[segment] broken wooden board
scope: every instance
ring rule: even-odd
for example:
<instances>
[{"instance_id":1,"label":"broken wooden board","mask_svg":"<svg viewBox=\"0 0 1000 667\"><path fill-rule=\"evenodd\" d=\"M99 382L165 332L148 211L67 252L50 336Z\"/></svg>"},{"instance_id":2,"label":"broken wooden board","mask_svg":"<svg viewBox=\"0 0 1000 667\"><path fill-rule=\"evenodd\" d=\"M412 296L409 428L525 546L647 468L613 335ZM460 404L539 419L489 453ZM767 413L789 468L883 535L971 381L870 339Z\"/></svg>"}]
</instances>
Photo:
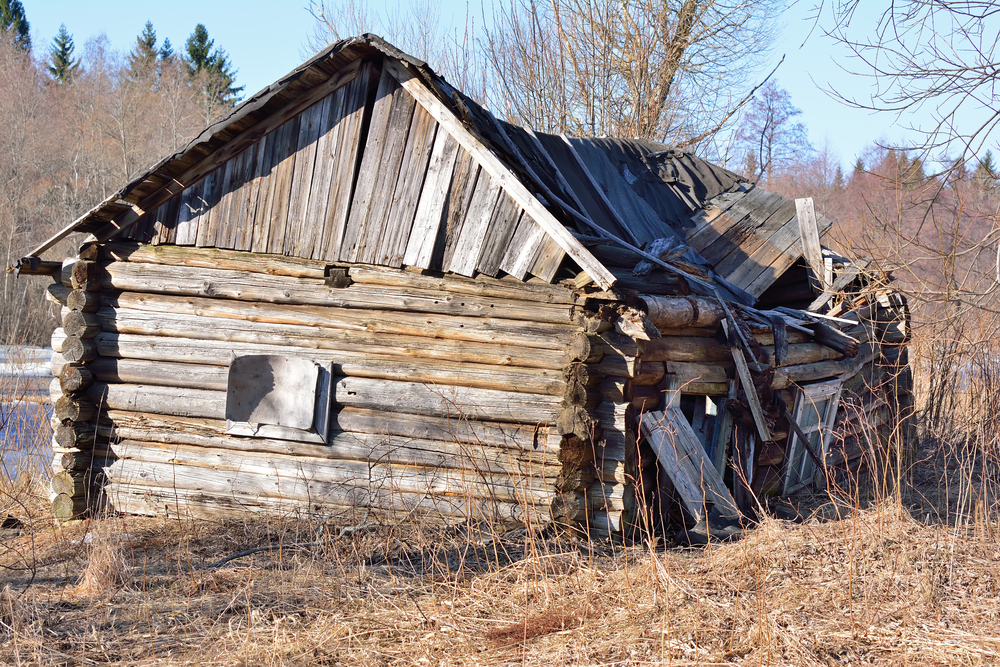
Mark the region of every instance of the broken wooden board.
<instances>
[{"instance_id":1,"label":"broken wooden board","mask_svg":"<svg viewBox=\"0 0 1000 667\"><path fill-rule=\"evenodd\" d=\"M677 490L685 509L698 521L705 519L706 503L711 502L722 515L728 518L739 520L741 516L736 503L714 465L707 455L700 441L678 406L674 405L665 410L642 414L640 425L642 433Z\"/></svg>"}]
</instances>

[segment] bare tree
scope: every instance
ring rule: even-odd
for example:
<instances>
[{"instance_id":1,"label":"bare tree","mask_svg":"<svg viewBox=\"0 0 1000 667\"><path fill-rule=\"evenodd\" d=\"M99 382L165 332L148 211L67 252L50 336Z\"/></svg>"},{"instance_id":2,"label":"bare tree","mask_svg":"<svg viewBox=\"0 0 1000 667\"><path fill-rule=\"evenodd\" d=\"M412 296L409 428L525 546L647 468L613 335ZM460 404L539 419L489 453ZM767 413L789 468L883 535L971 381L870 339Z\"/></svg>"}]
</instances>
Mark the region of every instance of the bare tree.
<instances>
[{"instance_id":1,"label":"bare tree","mask_svg":"<svg viewBox=\"0 0 1000 667\"><path fill-rule=\"evenodd\" d=\"M816 17L830 35L848 47L854 56L853 62L843 65L850 73L869 80L871 85L869 94L858 94L856 85L850 90L833 91L844 101L859 108L896 113L906 123L916 112L930 112L931 125L915 128L925 136L921 148L927 157L936 158L942 151L959 152L964 159L980 153L1000 123L1000 106L996 92L1000 62L996 50L1000 35L1000 6L992 0L884 0L879 4L877 24L862 17L860 0L832 0L824 7L821 1ZM865 2L866 17L873 3Z\"/></svg>"},{"instance_id":2,"label":"bare tree","mask_svg":"<svg viewBox=\"0 0 1000 667\"><path fill-rule=\"evenodd\" d=\"M545 130L582 134L639 137L674 143L693 143L720 129L745 99L772 44L777 16L785 6L780 0L628 0L619 3L602 0L514 0L496 7L492 28L485 29L485 50L493 71L497 104L510 118Z\"/></svg>"},{"instance_id":3,"label":"bare tree","mask_svg":"<svg viewBox=\"0 0 1000 667\"><path fill-rule=\"evenodd\" d=\"M792 104L790 94L770 80L760 89L743 114L737 134L737 141L745 156L744 175L755 183L762 178L767 182L771 182L777 174L788 171L793 168L800 169L814 150L808 138L804 124L796 120L802 112Z\"/></svg>"}]
</instances>

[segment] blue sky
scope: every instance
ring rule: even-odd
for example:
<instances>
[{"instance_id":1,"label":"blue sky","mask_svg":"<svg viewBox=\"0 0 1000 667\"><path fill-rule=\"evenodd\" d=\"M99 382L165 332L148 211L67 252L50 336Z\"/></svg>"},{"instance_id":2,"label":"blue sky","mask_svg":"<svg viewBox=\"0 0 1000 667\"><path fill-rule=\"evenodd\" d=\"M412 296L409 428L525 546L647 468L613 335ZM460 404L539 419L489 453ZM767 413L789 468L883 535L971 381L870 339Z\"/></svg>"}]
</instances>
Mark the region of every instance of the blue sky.
<instances>
[{"instance_id":1,"label":"blue sky","mask_svg":"<svg viewBox=\"0 0 1000 667\"><path fill-rule=\"evenodd\" d=\"M245 94L253 92L273 82L299 64L306 56L305 43L314 22L305 8L306 0L286 4L253 0L175 0L169 3L143 3L119 0L88 1L46 0L23 0L37 52L41 53L64 23L73 36L80 54L86 40L105 32L114 48L128 51L147 20L152 21L160 41L167 37L179 51L197 23L204 23L216 45L226 50L238 72L237 83L246 86ZM915 119L899 119L889 114L873 114L846 107L823 92L821 87L830 85L864 95L870 83L850 78L839 66L847 62L846 53L816 30L802 43L809 31L812 0L800 0L779 19L784 27L772 59L775 64L783 53L787 58L776 74L778 83L790 92L793 103L804 112L800 119L806 124L813 144L819 147L825 140L846 168L853 164L855 157L876 140L904 141L908 133L901 127ZM447 22L449 14L465 16L466 1L450 0L442 3L442 21ZM469 10L479 15L479 0L469 0ZM389 7L396 8L398 4L390 0Z\"/></svg>"}]
</instances>

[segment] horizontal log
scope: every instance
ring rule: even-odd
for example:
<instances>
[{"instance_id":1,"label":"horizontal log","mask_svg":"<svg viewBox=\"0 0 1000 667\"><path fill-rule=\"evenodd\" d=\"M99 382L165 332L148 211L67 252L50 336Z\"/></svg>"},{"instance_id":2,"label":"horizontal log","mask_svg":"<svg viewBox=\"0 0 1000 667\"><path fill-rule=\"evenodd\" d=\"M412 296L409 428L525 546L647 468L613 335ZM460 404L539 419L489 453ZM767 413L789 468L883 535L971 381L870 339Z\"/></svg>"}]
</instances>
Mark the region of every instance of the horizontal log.
<instances>
[{"instance_id":1,"label":"horizontal log","mask_svg":"<svg viewBox=\"0 0 1000 667\"><path fill-rule=\"evenodd\" d=\"M66 306L68 297L73 290L59 282L57 283L53 283L47 286L46 299L61 306Z\"/></svg>"},{"instance_id":2,"label":"horizontal log","mask_svg":"<svg viewBox=\"0 0 1000 667\"><path fill-rule=\"evenodd\" d=\"M816 342L831 348L840 352L847 357L853 358L859 353L860 343L857 339L853 338L833 327L822 322L817 322L812 325Z\"/></svg>"},{"instance_id":3,"label":"horizontal log","mask_svg":"<svg viewBox=\"0 0 1000 667\"><path fill-rule=\"evenodd\" d=\"M191 269L184 267L114 262L102 266L101 283L104 288L135 292L218 298L243 302L306 305L355 310L437 314L474 318L504 319L525 322L577 326L577 308L564 304L551 304L452 294L446 291L355 284L345 288L330 287L320 279L296 278L213 268Z\"/></svg>"},{"instance_id":4,"label":"horizontal log","mask_svg":"<svg viewBox=\"0 0 1000 667\"><path fill-rule=\"evenodd\" d=\"M54 429L54 440L61 447L68 449L91 449L94 443L96 434L96 425L91 423L86 423L64 422L56 425Z\"/></svg>"},{"instance_id":5,"label":"horizontal log","mask_svg":"<svg viewBox=\"0 0 1000 667\"><path fill-rule=\"evenodd\" d=\"M651 386L656 385L663 381L664 375L666 370L663 362L653 361L647 361L642 359L639 369L639 373L632 378L632 382L637 386Z\"/></svg>"},{"instance_id":6,"label":"horizontal log","mask_svg":"<svg viewBox=\"0 0 1000 667\"><path fill-rule=\"evenodd\" d=\"M553 520L548 507L460 497L431 496L398 492L358 498L339 496L332 498L309 498L305 500L290 498L273 498L260 495L235 492L215 493L198 488L183 488L177 483L161 487L149 484L121 483L108 483L106 494L113 510L124 513L157 516L196 518L214 521L224 517L242 519L254 514L262 515L295 516L326 520L335 519L349 525L358 524L367 518L412 520L417 513L425 520L437 520L445 523L464 522L470 519L489 522L493 525L508 524L542 526Z\"/></svg>"},{"instance_id":7,"label":"horizontal log","mask_svg":"<svg viewBox=\"0 0 1000 667\"><path fill-rule=\"evenodd\" d=\"M63 329L68 336L75 336L81 338L91 338L101 331L101 323L98 317L93 313L86 313L63 308L62 317L62 321Z\"/></svg>"},{"instance_id":8,"label":"horizontal log","mask_svg":"<svg viewBox=\"0 0 1000 667\"><path fill-rule=\"evenodd\" d=\"M63 351L63 346L67 337L64 331L61 327L57 327L53 331L51 338L51 346L55 353L61 354Z\"/></svg>"},{"instance_id":9,"label":"horizontal log","mask_svg":"<svg viewBox=\"0 0 1000 667\"><path fill-rule=\"evenodd\" d=\"M155 246L124 242L107 243L101 254L100 259L211 269L222 269L288 277L324 279L328 262L212 248L183 247L167 245ZM349 275L353 281L360 284L435 290L481 297L531 301L541 303L574 305L577 301L571 290L562 286L478 276L474 279L455 275L437 276L412 271L373 266L349 266Z\"/></svg>"},{"instance_id":10,"label":"horizontal log","mask_svg":"<svg viewBox=\"0 0 1000 667\"><path fill-rule=\"evenodd\" d=\"M659 329L666 329L688 327L707 327L718 326L725 317L725 311L718 300L706 297L687 296L683 297L665 297L648 295L644 294L640 296L646 307L647 318Z\"/></svg>"},{"instance_id":11,"label":"horizontal log","mask_svg":"<svg viewBox=\"0 0 1000 667\"><path fill-rule=\"evenodd\" d=\"M54 377L60 377L69 363L60 352L53 351L49 366L51 372Z\"/></svg>"},{"instance_id":12,"label":"horizontal log","mask_svg":"<svg viewBox=\"0 0 1000 667\"><path fill-rule=\"evenodd\" d=\"M112 482L169 486L172 482L182 488L199 489L217 493L234 492L304 501L339 498L355 503L359 498L399 492L464 497L548 505L554 496L552 487L542 479L453 469L429 468L371 462L244 452L238 457L204 448L128 441L117 446L114 457L101 466L100 471Z\"/></svg>"},{"instance_id":13,"label":"horizontal log","mask_svg":"<svg viewBox=\"0 0 1000 667\"><path fill-rule=\"evenodd\" d=\"M93 382L94 378L92 373L87 367L77 364L69 364L64 361L58 374L61 390L66 393L82 391L89 387Z\"/></svg>"},{"instance_id":14,"label":"horizontal log","mask_svg":"<svg viewBox=\"0 0 1000 667\"><path fill-rule=\"evenodd\" d=\"M634 395L635 388L631 380L620 378L608 378L601 383L598 387L603 398L608 401L627 403L631 401Z\"/></svg>"},{"instance_id":15,"label":"horizontal log","mask_svg":"<svg viewBox=\"0 0 1000 667\"><path fill-rule=\"evenodd\" d=\"M50 276L57 280L60 280L62 267L61 262L40 260L36 257L33 257L28 260L23 262L19 260L15 265L18 275L35 276Z\"/></svg>"},{"instance_id":16,"label":"horizontal log","mask_svg":"<svg viewBox=\"0 0 1000 667\"><path fill-rule=\"evenodd\" d=\"M67 362L72 363L82 363L90 361L97 357L97 347L93 340L89 338L81 338L74 336L68 336L62 341L61 348L61 353Z\"/></svg>"},{"instance_id":17,"label":"horizontal log","mask_svg":"<svg viewBox=\"0 0 1000 667\"><path fill-rule=\"evenodd\" d=\"M53 469L57 471L60 470L72 470L76 471L90 469L93 459L93 455L91 451L84 451L69 449L55 448L53 455Z\"/></svg>"},{"instance_id":18,"label":"horizontal log","mask_svg":"<svg viewBox=\"0 0 1000 667\"><path fill-rule=\"evenodd\" d=\"M54 416L61 421L69 420L79 422L85 422L90 420L95 416L97 409L93 402L85 396L81 396L65 394L54 402L53 412Z\"/></svg>"},{"instance_id":19,"label":"horizontal log","mask_svg":"<svg viewBox=\"0 0 1000 667\"><path fill-rule=\"evenodd\" d=\"M829 360L795 366L788 366L777 369L771 384L773 389L783 389L789 386L824 379L840 378L845 379L852 377L875 358L874 343L867 343L862 346L862 351L857 357L838 360Z\"/></svg>"},{"instance_id":20,"label":"horizontal log","mask_svg":"<svg viewBox=\"0 0 1000 667\"><path fill-rule=\"evenodd\" d=\"M601 340L604 347L604 355L609 356L635 357L643 355L648 342L643 340L636 340L629 336L615 331L608 331L597 336Z\"/></svg>"},{"instance_id":21,"label":"horizontal log","mask_svg":"<svg viewBox=\"0 0 1000 667\"><path fill-rule=\"evenodd\" d=\"M569 354L572 360L590 364L599 362L603 357L605 353L603 342L598 336L581 332L573 335L570 341L569 348Z\"/></svg>"},{"instance_id":22,"label":"horizontal log","mask_svg":"<svg viewBox=\"0 0 1000 667\"><path fill-rule=\"evenodd\" d=\"M340 308L256 303L249 304L223 299L212 299L129 293L121 293L105 299L107 307L97 311L106 325L110 315L121 314L115 330L124 331L126 327L162 327L190 331L190 326L215 327L228 332L244 330L291 339L340 339L345 331L498 344L538 349L569 348L572 337L580 328L551 324L487 318L377 311L364 311ZM124 321L126 314L133 324Z\"/></svg>"},{"instance_id":23,"label":"horizontal log","mask_svg":"<svg viewBox=\"0 0 1000 667\"><path fill-rule=\"evenodd\" d=\"M93 339L101 356L229 366L234 354L277 354L313 358L319 361L333 361L346 355L398 360L419 359L472 363L500 367L562 369L571 362L570 355L559 349L550 350L416 337L330 330L329 337L318 338L319 330L303 331L303 337L291 337L244 329L201 328L168 322L141 323L122 316L107 328L118 327L142 333L124 333L104 332Z\"/></svg>"},{"instance_id":24,"label":"horizontal log","mask_svg":"<svg viewBox=\"0 0 1000 667\"><path fill-rule=\"evenodd\" d=\"M716 363L666 362L667 372L672 374L680 384L682 393L695 393L690 391L688 385L692 383L710 383L715 384L728 383L729 379L735 377L735 366L730 357L730 363Z\"/></svg>"},{"instance_id":25,"label":"horizontal log","mask_svg":"<svg viewBox=\"0 0 1000 667\"><path fill-rule=\"evenodd\" d=\"M368 434L391 438L436 440L538 454L540 461L548 461L560 453L561 436L551 427L538 427L496 422L434 417L397 412L375 411L351 408L340 408L331 415L330 429L335 432ZM224 447L228 443L239 449L295 455L325 456L329 450L326 444L301 443L263 438L235 438L226 436L226 422L222 420L179 418L154 414L109 410L104 413L99 434L112 439L133 439L164 443L175 442L182 444L211 447Z\"/></svg>"},{"instance_id":26,"label":"horizontal log","mask_svg":"<svg viewBox=\"0 0 1000 667\"><path fill-rule=\"evenodd\" d=\"M508 422L545 424L559 413L562 397L461 387L435 386L418 383L351 377L337 379L331 400L337 405L377 410L398 411L432 416L477 419ZM96 383L87 391L95 403L111 409L186 417L225 419L226 392L136 384L115 384Z\"/></svg>"},{"instance_id":27,"label":"horizontal log","mask_svg":"<svg viewBox=\"0 0 1000 667\"><path fill-rule=\"evenodd\" d=\"M57 494L52 501L52 508L53 516L59 521L65 522L75 519L83 518L88 513L88 503L86 497L76 497L65 494Z\"/></svg>"},{"instance_id":28,"label":"horizontal log","mask_svg":"<svg viewBox=\"0 0 1000 667\"><path fill-rule=\"evenodd\" d=\"M101 303L100 293L97 291L86 291L77 289L71 291L66 300L66 305L70 310L84 312L94 312L100 307Z\"/></svg>"},{"instance_id":29,"label":"horizontal log","mask_svg":"<svg viewBox=\"0 0 1000 667\"><path fill-rule=\"evenodd\" d=\"M605 377L634 378L641 372L641 360L637 357L626 357L615 355L605 355L601 362L594 365L598 373Z\"/></svg>"},{"instance_id":30,"label":"horizontal log","mask_svg":"<svg viewBox=\"0 0 1000 667\"><path fill-rule=\"evenodd\" d=\"M120 334L116 348L102 335L95 340L103 358L89 365L98 378L106 382L143 383L165 386L227 390L229 374L228 366L234 356L249 354L271 354L311 359L319 363L332 363L334 375L417 382L508 391L512 390L565 397L568 388L563 371L442 361L421 360L353 352L325 352L304 348L288 348L219 342L212 344L186 339L192 348L175 357L184 363L149 359L145 360L116 358L144 354L143 347L156 347L156 352L147 356L171 358L164 352L172 347L162 345L159 339L141 341L127 350L123 348ZM212 361L211 365L186 363L193 356Z\"/></svg>"},{"instance_id":31,"label":"horizontal log","mask_svg":"<svg viewBox=\"0 0 1000 667\"><path fill-rule=\"evenodd\" d=\"M75 258L67 258L63 263L61 274L61 280L62 284L75 290L92 291L98 290L101 285L100 273L98 265L92 261Z\"/></svg>"}]
</instances>

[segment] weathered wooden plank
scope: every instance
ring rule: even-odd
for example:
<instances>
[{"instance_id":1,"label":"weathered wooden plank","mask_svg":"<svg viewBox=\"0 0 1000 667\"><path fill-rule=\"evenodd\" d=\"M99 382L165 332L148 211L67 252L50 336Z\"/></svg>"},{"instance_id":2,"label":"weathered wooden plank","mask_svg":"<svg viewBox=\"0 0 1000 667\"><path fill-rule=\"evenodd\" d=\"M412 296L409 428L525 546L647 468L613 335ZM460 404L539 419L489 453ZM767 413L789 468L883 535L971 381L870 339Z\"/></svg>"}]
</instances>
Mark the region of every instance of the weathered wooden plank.
<instances>
[{"instance_id":1,"label":"weathered wooden plank","mask_svg":"<svg viewBox=\"0 0 1000 667\"><path fill-rule=\"evenodd\" d=\"M130 208L118 216L95 235L103 242L117 235L119 231L132 225L141 217L143 211L149 211L212 171L264 134L271 131L289 118L331 92L353 80L358 75L360 59L355 59L324 82L320 82L286 107L244 130L222 147L193 166L184 173L150 193L134 208ZM40 253L60 240L71 231L71 227L55 235L33 252Z\"/></svg>"},{"instance_id":2,"label":"weathered wooden plank","mask_svg":"<svg viewBox=\"0 0 1000 667\"><path fill-rule=\"evenodd\" d=\"M544 231L526 212L521 218L510 244L500 264L500 269L521 281L534 265L546 236Z\"/></svg>"},{"instance_id":3,"label":"weathered wooden plank","mask_svg":"<svg viewBox=\"0 0 1000 667\"><path fill-rule=\"evenodd\" d=\"M476 183L475 190L469 202L450 260L444 266L444 271L472 277L479 259L500 194L500 187L485 173L481 173Z\"/></svg>"},{"instance_id":4,"label":"weathered wooden plank","mask_svg":"<svg viewBox=\"0 0 1000 667\"><path fill-rule=\"evenodd\" d=\"M824 290L828 287L819 235L819 230L812 198L801 198L795 200L796 214L798 220L803 254L815 277L822 285Z\"/></svg>"},{"instance_id":5,"label":"weathered wooden plank","mask_svg":"<svg viewBox=\"0 0 1000 667\"><path fill-rule=\"evenodd\" d=\"M780 276L797 261L801 255L799 246L800 234L798 227L797 218L793 217L778 231L767 240L763 246L746 260L733 275L739 275L746 285L746 291L755 296L760 296Z\"/></svg>"},{"instance_id":6,"label":"weathered wooden plank","mask_svg":"<svg viewBox=\"0 0 1000 667\"><path fill-rule=\"evenodd\" d=\"M407 178L409 174L401 173L405 157L416 104L415 100L400 87L394 94L389 116L388 125L378 177L374 190L358 253L358 261L369 264L377 264L381 245L387 235L393 235L388 226L393 198L397 190L401 186L400 179Z\"/></svg>"},{"instance_id":7,"label":"weathered wooden plank","mask_svg":"<svg viewBox=\"0 0 1000 667\"><path fill-rule=\"evenodd\" d=\"M558 244L550 237L546 237L543 241L535 261L529 270L529 272L546 282L551 282L554 277L566 254Z\"/></svg>"},{"instance_id":8,"label":"weathered wooden plank","mask_svg":"<svg viewBox=\"0 0 1000 667\"><path fill-rule=\"evenodd\" d=\"M465 149L471 153L487 172L543 229L545 233L552 236L560 245L602 288L607 289L614 283L615 277L588 252L572 235L527 189L495 155L484 147L439 99L432 94L420 80L407 71L404 65L392 59L387 59L385 65L418 102L432 115L443 128L454 136Z\"/></svg>"},{"instance_id":9,"label":"weathered wooden plank","mask_svg":"<svg viewBox=\"0 0 1000 667\"><path fill-rule=\"evenodd\" d=\"M421 107L415 105L402 163L385 224L385 230L380 241L373 263L397 267L402 265L413 224L415 213L428 169L429 162L437 131L437 122Z\"/></svg>"},{"instance_id":10,"label":"weathered wooden plank","mask_svg":"<svg viewBox=\"0 0 1000 667\"><path fill-rule=\"evenodd\" d=\"M771 434L768 428L763 410L760 404L756 389L753 383L749 368L742 350L733 347L732 354L736 366L736 370L748 401L761 442L767 442L772 440Z\"/></svg>"},{"instance_id":11,"label":"weathered wooden plank","mask_svg":"<svg viewBox=\"0 0 1000 667\"><path fill-rule=\"evenodd\" d=\"M363 152L339 257L340 261L357 262L362 245L373 204L377 196L376 191L383 177L381 170L384 153L388 145L387 139L391 129L389 122L397 92L401 90L398 81L386 70L382 70L371 116L367 138ZM395 179L396 173L390 176Z\"/></svg>"},{"instance_id":12,"label":"weathered wooden plank","mask_svg":"<svg viewBox=\"0 0 1000 667\"><path fill-rule=\"evenodd\" d=\"M278 147L281 143L284 129L280 127L262 137L260 165L260 172L258 177L257 196L251 227L250 249L255 253L267 253L270 233L270 208L273 186L273 173L279 151Z\"/></svg>"},{"instance_id":13,"label":"weathered wooden plank","mask_svg":"<svg viewBox=\"0 0 1000 667\"><path fill-rule=\"evenodd\" d=\"M339 96L333 126L337 128L336 143L330 138L336 162L332 177L320 245L313 254L315 259L338 260L348 217L356 172L360 165L361 134L369 89L379 77L376 64L368 63L361 67L357 79L343 89L343 102Z\"/></svg>"},{"instance_id":14,"label":"weathered wooden plank","mask_svg":"<svg viewBox=\"0 0 1000 667\"><path fill-rule=\"evenodd\" d=\"M252 162L248 165L247 182L243 187L244 191L237 216L236 235L232 242L233 250L244 251L250 251L254 242L255 226L257 217L256 213L259 203L261 186L266 187L266 178L270 159L269 144L274 138L273 133L263 136L254 146L254 156Z\"/></svg>"},{"instance_id":15,"label":"weathered wooden plank","mask_svg":"<svg viewBox=\"0 0 1000 667\"><path fill-rule=\"evenodd\" d=\"M758 237L762 224L787 200L779 195L775 195L759 188L755 188L747 193L723 214L715 218L711 224L705 226L696 233L689 236L688 242L698 250L699 254L716 267L730 254L737 253L749 244L751 249L762 240Z\"/></svg>"},{"instance_id":16,"label":"weathered wooden plank","mask_svg":"<svg viewBox=\"0 0 1000 667\"><path fill-rule=\"evenodd\" d=\"M195 244L197 240L198 224L198 212L196 204L204 179L183 190L181 194L176 197L179 201L178 208L178 215L175 244L182 246L190 246Z\"/></svg>"},{"instance_id":17,"label":"weathered wooden plank","mask_svg":"<svg viewBox=\"0 0 1000 667\"><path fill-rule=\"evenodd\" d=\"M707 457L697 436L678 407L673 406L664 411L643 414L640 421L641 430L678 492L686 509L697 520L704 518L706 502L711 502L722 515L739 521L742 517L735 502L713 464Z\"/></svg>"},{"instance_id":18,"label":"weathered wooden plank","mask_svg":"<svg viewBox=\"0 0 1000 667\"><path fill-rule=\"evenodd\" d=\"M335 152L340 131L339 116L343 107L344 90L341 89L322 100L319 122L319 133L316 140L313 173L310 183L308 200L303 209L299 235L299 249L296 255L307 258L315 257L322 252L317 246L323 243L324 225L337 158Z\"/></svg>"},{"instance_id":19,"label":"weathered wooden plank","mask_svg":"<svg viewBox=\"0 0 1000 667\"><path fill-rule=\"evenodd\" d=\"M303 225L309 204L319 139L324 120L329 114L329 96L301 112L299 130L296 145L296 154L291 186L289 207L282 255L311 257L311 247L303 248L303 241L309 242L311 238Z\"/></svg>"},{"instance_id":20,"label":"weathered wooden plank","mask_svg":"<svg viewBox=\"0 0 1000 667\"><path fill-rule=\"evenodd\" d=\"M449 192L443 227L440 231L444 239L440 254L436 253L429 268L443 270L444 266L449 266L472 198L475 193L476 184L481 170L469 152L462 150L458 155Z\"/></svg>"},{"instance_id":21,"label":"weathered wooden plank","mask_svg":"<svg viewBox=\"0 0 1000 667\"><path fill-rule=\"evenodd\" d=\"M259 143L253 143L239 157L234 171L233 190L230 194L227 213L228 219L226 225L228 232L224 247L235 250L247 230L247 203L251 188L251 183L254 177L257 159L257 152L260 147Z\"/></svg>"},{"instance_id":22,"label":"weathered wooden plank","mask_svg":"<svg viewBox=\"0 0 1000 667\"><path fill-rule=\"evenodd\" d=\"M458 143L448 132L437 129L430 160L415 213L403 260L403 264L425 269L430 268L439 238L439 232L447 203L450 185L460 147Z\"/></svg>"},{"instance_id":23,"label":"weathered wooden plank","mask_svg":"<svg viewBox=\"0 0 1000 667\"><path fill-rule=\"evenodd\" d=\"M750 256L757 250L789 219L794 215L794 206L792 202L778 195L762 198L760 206L747 212L744 218L727 231L724 238L710 248L715 258L714 266L717 274L726 276L735 270Z\"/></svg>"},{"instance_id":24,"label":"weathered wooden plank","mask_svg":"<svg viewBox=\"0 0 1000 667\"><path fill-rule=\"evenodd\" d=\"M295 116L283 125L274 157L274 166L271 173L269 188L268 214L269 222L269 237L266 251L272 254L283 254L292 184L301 116Z\"/></svg>"},{"instance_id":25,"label":"weathered wooden plank","mask_svg":"<svg viewBox=\"0 0 1000 667\"><path fill-rule=\"evenodd\" d=\"M510 245L523 211L517 205L509 195L501 191L499 201L494 211L480 257L476 267L476 271L496 277L500 270L500 265L507 250Z\"/></svg>"}]
</instances>

